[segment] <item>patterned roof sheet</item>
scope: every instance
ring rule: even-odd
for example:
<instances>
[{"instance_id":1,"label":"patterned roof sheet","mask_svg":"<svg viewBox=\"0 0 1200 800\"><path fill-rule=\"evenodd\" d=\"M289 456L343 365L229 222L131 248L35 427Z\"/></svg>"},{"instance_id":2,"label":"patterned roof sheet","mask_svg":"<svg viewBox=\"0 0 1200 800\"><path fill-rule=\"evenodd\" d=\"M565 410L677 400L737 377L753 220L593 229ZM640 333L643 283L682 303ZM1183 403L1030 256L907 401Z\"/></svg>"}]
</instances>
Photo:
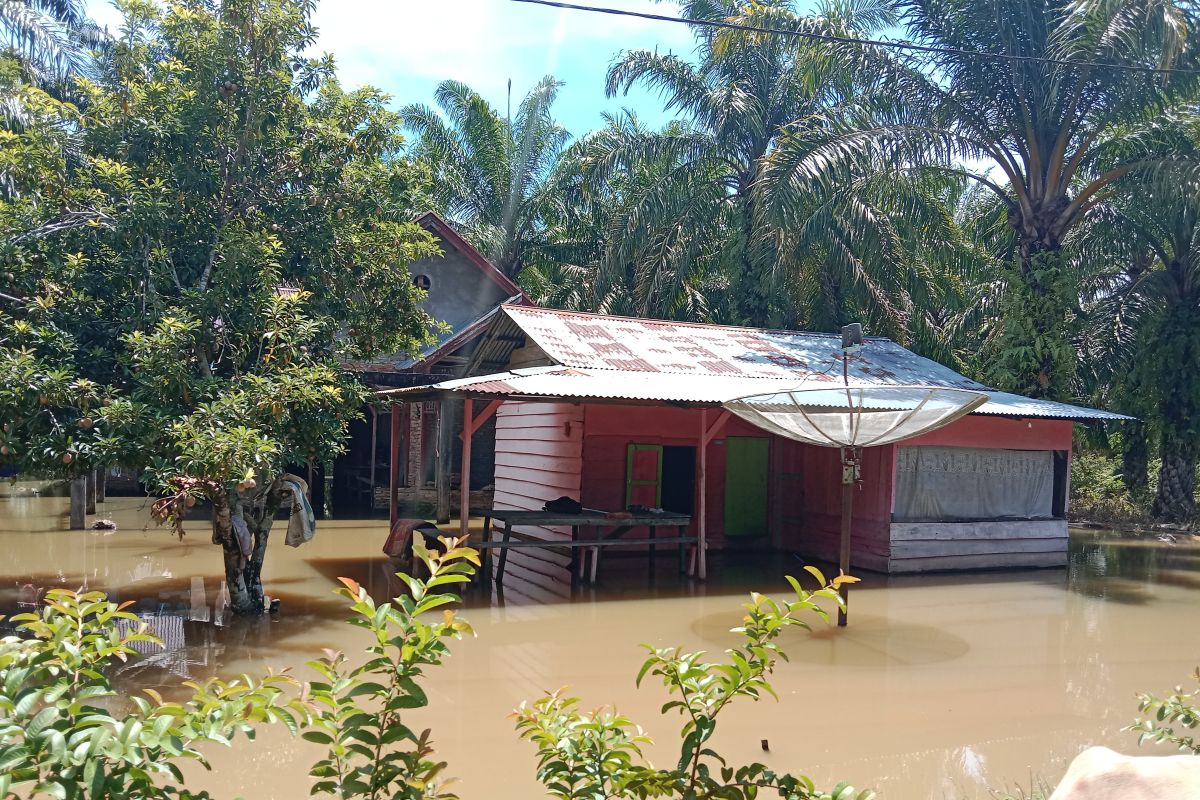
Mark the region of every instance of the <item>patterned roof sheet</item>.
<instances>
[{"instance_id":1,"label":"patterned roof sheet","mask_svg":"<svg viewBox=\"0 0 1200 800\"><path fill-rule=\"evenodd\" d=\"M716 377L841 380L841 335L766 330L595 315L538 308L503 306L503 310L555 362L572 367L681 375L706 375ZM852 381L899 385L928 384L981 390L988 388L936 362L917 355L886 338L869 337L861 351L851 357L849 376Z\"/></svg>"},{"instance_id":2,"label":"patterned roof sheet","mask_svg":"<svg viewBox=\"0 0 1200 800\"><path fill-rule=\"evenodd\" d=\"M429 388L470 395L565 398L718 404L741 397L842 381L841 337L837 335L756 329L618 317L505 305L500 310L558 366L509 371L445 382ZM940 386L981 391L990 399L973 414L1089 420L1120 420L1129 418L1115 413L995 391L939 363L920 356L885 338L868 337L863 348L849 359L849 380L863 385ZM388 394L402 395L420 390L399 390Z\"/></svg>"}]
</instances>

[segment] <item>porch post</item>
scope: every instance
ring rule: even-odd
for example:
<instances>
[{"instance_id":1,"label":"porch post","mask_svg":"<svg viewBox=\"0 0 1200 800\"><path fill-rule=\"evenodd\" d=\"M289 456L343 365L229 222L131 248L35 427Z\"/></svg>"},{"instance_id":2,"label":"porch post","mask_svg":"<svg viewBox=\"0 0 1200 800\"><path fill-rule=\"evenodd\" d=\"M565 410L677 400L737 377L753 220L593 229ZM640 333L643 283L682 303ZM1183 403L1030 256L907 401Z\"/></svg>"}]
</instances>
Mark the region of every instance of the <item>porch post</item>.
<instances>
[{"instance_id":1,"label":"porch post","mask_svg":"<svg viewBox=\"0 0 1200 800\"><path fill-rule=\"evenodd\" d=\"M395 528L398 518L399 460L400 442L400 404L393 401L390 407L390 445L389 468L389 533Z\"/></svg>"},{"instance_id":2,"label":"porch post","mask_svg":"<svg viewBox=\"0 0 1200 800\"><path fill-rule=\"evenodd\" d=\"M376 483L376 470L378 439L378 409L373 405L369 406L371 418L371 442L369 454L370 459L369 466L369 478L371 497L371 507L374 508L374 502Z\"/></svg>"},{"instance_id":3,"label":"porch post","mask_svg":"<svg viewBox=\"0 0 1200 800\"><path fill-rule=\"evenodd\" d=\"M473 400L469 398L464 400L460 492L460 537L465 538L469 536L471 454L474 426Z\"/></svg>"},{"instance_id":4,"label":"porch post","mask_svg":"<svg viewBox=\"0 0 1200 800\"><path fill-rule=\"evenodd\" d=\"M708 420L707 409L701 409L700 421L698 465L698 513L697 542L698 576L701 580L705 580L707 571L706 564L706 498L707 494L706 477L708 433Z\"/></svg>"}]
</instances>

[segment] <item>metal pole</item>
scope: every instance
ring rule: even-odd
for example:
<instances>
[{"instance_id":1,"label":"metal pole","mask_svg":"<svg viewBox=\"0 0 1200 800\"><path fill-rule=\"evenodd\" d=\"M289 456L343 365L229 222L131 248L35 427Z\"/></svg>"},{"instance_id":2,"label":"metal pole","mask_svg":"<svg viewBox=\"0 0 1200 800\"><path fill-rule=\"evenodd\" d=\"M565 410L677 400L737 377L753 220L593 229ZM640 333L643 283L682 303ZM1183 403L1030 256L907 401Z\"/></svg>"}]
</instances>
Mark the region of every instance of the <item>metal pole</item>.
<instances>
[{"instance_id":1,"label":"metal pole","mask_svg":"<svg viewBox=\"0 0 1200 800\"><path fill-rule=\"evenodd\" d=\"M707 424L708 417L707 410L703 409L700 415L700 426L698 462L698 512L697 545L698 578L703 581L707 579L706 547L707 543L706 536L707 488L706 484L708 431Z\"/></svg>"},{"instance_id":2,"label":"metal pole","mask_svg":"<svg viewBox=\"0 0 1200 800\"><path fill-rule=\"evenodd\" d=\"M840 552L839 566L842 574L848 575L850 570L853 494L857 477L858 465L854 448L842 448L842 498ZM848 584L842 584L838 590L843 603L838 614L838 626L846 626L848 619Z\"/></svg>"}]
</instances>

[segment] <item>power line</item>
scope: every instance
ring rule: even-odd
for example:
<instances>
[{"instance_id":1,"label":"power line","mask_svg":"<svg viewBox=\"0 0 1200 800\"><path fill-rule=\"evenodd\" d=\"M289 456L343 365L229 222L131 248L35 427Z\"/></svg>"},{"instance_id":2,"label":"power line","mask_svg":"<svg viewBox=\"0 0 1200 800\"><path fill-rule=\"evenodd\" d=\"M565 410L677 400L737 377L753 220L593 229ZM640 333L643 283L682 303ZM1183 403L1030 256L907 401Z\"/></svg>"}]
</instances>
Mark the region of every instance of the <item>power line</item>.
<instances>
[{"instance_id":1,"label":"power line","mask_svg":"<svg viewBox=\"0 0 1200 800\"><path fill-rule=\"evenodd\" d=\"M934 54L955 55L1013 62L1031 62L1073 67L1085 67L1166 75L1200 75L1199 69L1162 68L1105 62L1083 61L972 51L948 47L925 45L909 42L849 37L749 25L724 21L692 19L607 7L590 6L556 0L510 0L510 2L523 3L562 9L637 18L693 26L790 36L811 40L841 44L866 45L901 50Z\"/></svg>"}]
</instances>

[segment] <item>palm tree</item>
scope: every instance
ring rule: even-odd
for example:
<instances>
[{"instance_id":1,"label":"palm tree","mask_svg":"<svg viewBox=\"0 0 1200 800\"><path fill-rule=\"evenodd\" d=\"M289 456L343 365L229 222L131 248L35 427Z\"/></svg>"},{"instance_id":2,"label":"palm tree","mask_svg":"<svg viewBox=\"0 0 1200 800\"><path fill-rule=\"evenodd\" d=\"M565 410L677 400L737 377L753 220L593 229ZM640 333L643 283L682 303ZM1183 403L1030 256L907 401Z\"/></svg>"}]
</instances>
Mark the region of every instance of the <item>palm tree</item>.
<instances>
[{"instance_id":1,"label":"palm tree","mask_svg":"<svg viewBox=\"0 0 1200 800\"><path fill-rule=\"evenodd\" d=\"M673 54L637 50L622 54L609 72L607 90L610 97L641 83L659 92L667 110L681 113L680 123L656 134L637 129L594 148L587 165L592 180L603 181L613 172L635 173L639 163L665 166L657 184L645 186L638 201L630 206L618 241L621 261L634 251L648 252L656 242L663 251L662 270L676 276L689 251L703 244L726 273L725 294L733 296L732 321L761 326L780 322L789 312L779 293L787 250L776 209L786 206L796 216L797 209L821 207L829 199L799 198L809 187L783 186L765 181L769 156L786 140L823 143L840 122L859 112L864 102L857 67L865 55L857 49L833 49L796 36L763 35L696 26L698 64ZM857 36L895 21L886 2L827 3L816 16L796 16L789 0L692 0L683 4L682 15L694 20L731 21L811 33ZM781 188L794 194L786 203L772 193Z\"/></svg>"},{"instance_id":2,"label":"palm tree","mask_svg":"<svg viewBox=\"0 0 1200 800\"><path fill-rule=\"evenodd\" d=\"M719 255L721 223L712 218L713 210L721 207L721 197L712 195L714 180L691 185L692 171L682 170L673 150L667 149L628 161L609 162L615 150L642 144L647 139L679 136L682 126L673 122L660 132L647 127L629 111L605 117L605 126L582 137L563 153L554 176L553 205L545 210L548 244L538 252L534 270L525 273L524 285L541 304L607 313L698 321L723 318L719 293L710 285ZM677 224L659 227L648 223L643 213L649 206L657 209L659 218L670 218Z\"/></svg>"},{"instance_id":3,"label":"palm tree","mask_svg":"<svg viewBox=\"0 0 1200 800\"><path fill-rule=\"evenodd\" d=\"M1008 387L1037 397L1069 394L1076 356L1071 341L1077 281L1066 271L1061 252L1068 233L1090 211L1105 202L1122 176L1151 170L1153 163L1131 162L1099 167L1100 145L1106 132L1195 89L1200 79L1194 69L1200 61L1200 22L1194 4L1173 0L897 0L911 39L941 50L909 56L889 75L890 91L897 101L889 124L863 130L794 162L799 177L827 175L829 158L879 146L900 164L935 163L967 174L999 196L1007 206L1007 219L1014 231L1017 259L1007 282L1007 303L994 374ZM995 165L996 177L984 169L968 169L964 164ZM1184 71L1153 72L1162 67Z\"/></svg>"},{"instance_id":4,"label":"palm tree","mask_svg":"<svg viewBox=\"0 0 1200 800\"><path fill-rule=\"evenodd\" d=\"M433 168L435 199L445 207L453 220L463 226L467 236L506 276L517 277L532 253L544 242L541 217L550 177L557 159L569 139L569 133L554 120L550 110L561 84L548 75L523 99L513 120L499 114L477 93L461 82L445 81L436 90L435 99L443 114L426 105L409 105L400 111L407 127L419 137L414 153Z\"/></svg>"},{"instance_id":5,"label":"palm tree","mask_svg":"<svg viewBox=\"0 0 1200 800\"><path fill-rule=\"evenodd\" d=\"M1196 517L1195 475L1200 449L1200 304L1200 179L1193 176L1166 187L1148 186L1127 178L1120 202L1113 203L1082 237L1079 246L1081 266L1089 275L1090 315L1089 356L1100 372L1098 383L1105 384L1136 412L1149 417L1158 435L1161 464L1152 513L1168 521L1183 522ZM1149 134L1127 137L1141 154L1200 158L1200 118L1192 110L1156 119Z\"/></svg>"},{"instance_id":6,"label":"palm tree","mask_svg":"<svg viewBox=\"0 0 1200 800\"><path fill-rule=\"evenodd\" d=\"M88 50L103 41L104 34L86 14L86 3L82 0L0 0L0 52L16 57L31 81L46 88L64 88L72 75L88 72L92 68Z\"/></svg>"}]
</instances>

